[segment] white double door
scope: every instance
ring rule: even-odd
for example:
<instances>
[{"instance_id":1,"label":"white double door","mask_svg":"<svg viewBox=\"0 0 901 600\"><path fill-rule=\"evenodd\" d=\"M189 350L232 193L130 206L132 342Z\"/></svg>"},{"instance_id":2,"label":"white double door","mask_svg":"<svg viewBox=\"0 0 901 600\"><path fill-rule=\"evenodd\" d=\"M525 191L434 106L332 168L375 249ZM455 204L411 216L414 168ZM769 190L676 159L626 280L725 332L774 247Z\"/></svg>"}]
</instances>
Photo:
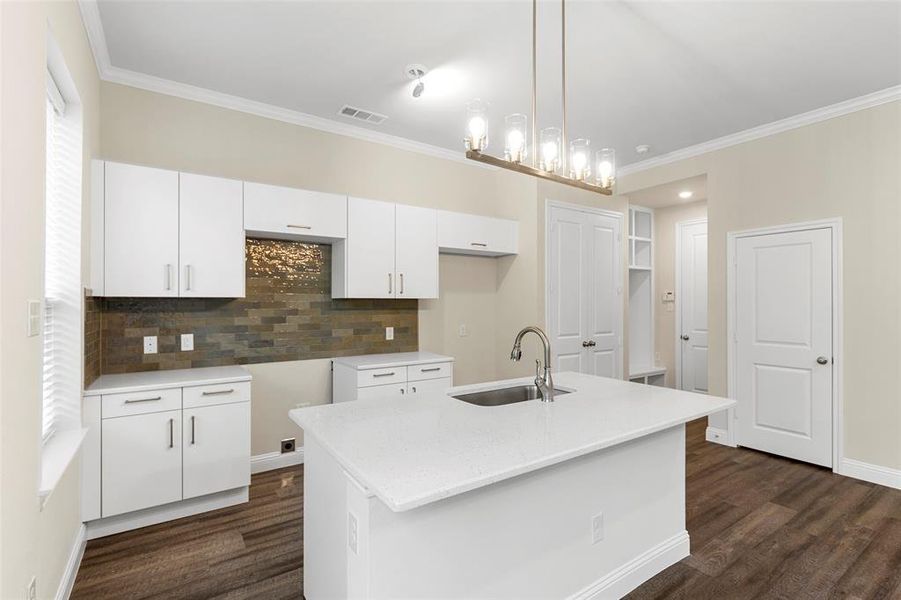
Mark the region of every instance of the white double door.
<instances>
[{"instance_id":1,"label":"white double door","mask_svg":"<svg viewBox=\"0 0 901 600\"><path fill-rule=\"evenodd\" d=\"M735 242L734 324L735 370L737 441L739 445L825 466L832 466L833 422L833 241L830 227L738 237Z\"/></svg>"},{"instance_id":2,"label":"white double door","mask_svg":"<svg viewBox=\"0 0 901 600\"><path fill-rule=\"evenodd\" d=\"M555 371L574 371L593 375L622 378L623 281L621 252L622 240L622 218L617 215L553 205L548 210L547 262L547 306L548 332L551 339Z\"/></svg>"},{"instance_id":3,"label":"white double door","mask_svg":"<svg viewBox=\"0 0 901 600\"><path fill-rule=\"evenodd\" d=\"M677 334L677 365L678 387L683 390L699 393L708 393L708 357L707 256L708 238L706 221L678 223L677 242L679 246L677 272L678 287L677 294L678 317Z\"/></svg>"}]
</instances>

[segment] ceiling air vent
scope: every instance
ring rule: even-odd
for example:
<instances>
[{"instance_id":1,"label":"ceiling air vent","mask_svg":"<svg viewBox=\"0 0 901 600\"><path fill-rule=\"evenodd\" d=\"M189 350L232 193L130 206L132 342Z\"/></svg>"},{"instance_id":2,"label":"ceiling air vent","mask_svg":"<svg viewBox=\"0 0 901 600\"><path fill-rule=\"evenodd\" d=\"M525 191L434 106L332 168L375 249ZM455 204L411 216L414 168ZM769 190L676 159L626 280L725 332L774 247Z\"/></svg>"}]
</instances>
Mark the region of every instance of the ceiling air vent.
<instances>
[{"instance_id":1,"label":"ceiling air vent","mask_svg":"<svg viewBox=\"0 0 901 600\"><path fill-rule=\"evenodd\" d=\"M374 124L381 124L388 116L346 105L344 105L339 112L340 115Z\"/></svg>"}]
</instances>

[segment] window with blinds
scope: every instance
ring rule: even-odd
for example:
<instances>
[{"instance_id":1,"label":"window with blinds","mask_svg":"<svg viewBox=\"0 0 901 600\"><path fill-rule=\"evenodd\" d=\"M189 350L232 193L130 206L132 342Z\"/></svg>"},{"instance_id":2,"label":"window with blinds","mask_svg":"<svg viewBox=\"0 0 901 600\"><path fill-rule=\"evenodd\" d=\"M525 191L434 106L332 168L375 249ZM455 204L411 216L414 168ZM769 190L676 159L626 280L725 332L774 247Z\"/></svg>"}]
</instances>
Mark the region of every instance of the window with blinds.
<instances>
[{"instance_id":1,"label":"window with blinds","mask_svg":"<svg viewBox=\"0 0 901 600\"><path fill-rule=\"evenodd\" d=\"M82 122L79 107L69 107L49 71L47 77L46 125L45 243L44 254L43 376L43 411L42 436L45 443L60 431L81 427L80 418L82 334L81 234L82 154Z\"/></svg>"}]
</instances>

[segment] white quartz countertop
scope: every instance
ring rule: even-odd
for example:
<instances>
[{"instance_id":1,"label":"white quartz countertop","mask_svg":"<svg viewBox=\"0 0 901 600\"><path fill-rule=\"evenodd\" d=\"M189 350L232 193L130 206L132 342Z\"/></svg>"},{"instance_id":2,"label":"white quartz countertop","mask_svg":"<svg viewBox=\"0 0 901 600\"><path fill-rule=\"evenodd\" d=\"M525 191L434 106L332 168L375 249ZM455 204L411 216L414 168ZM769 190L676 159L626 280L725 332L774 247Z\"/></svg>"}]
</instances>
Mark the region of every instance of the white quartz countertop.
<instances>
[{"instance_id":1,"label":"white quartz countertop","mask_svg":"<svg viewBox=\"0 0 901 600\"><path fill-rule=\"evenodd\" d=\"M333 362L357 369L368 369L397 367L407 365L413 365L428 364L440 362L454 362L453 357L427 352L418 352L388 353L333 358Z\"/></svg>"},{"instance_id":2,"label":"white quartz countertop","mask_svg":"<svg viewBox=\"0 0 901 600\"><path fill-rule=\"evenodd\" d=\"M555 387L575 391L557 396L554 403L531 401L493 407L475 406L449 396L531 382L530 378L452 388L448 391L401 398L364 400L290 410L289 417L328 451L350 475L394 511L404 511L644 436L732 407L733 400L618 380L568 372L555 374Z\"/></svg>"},{"instance_id":3,"label":"white quartz countertop","mask_svg":"<svg viewBox=\"0 0 901 600\"><path fill-rule=\"evenodd\" d=\"M220 366L185 369L154 371L123 374L114 374L102 375L91 384L85 391L84 396L90 396L104 394L132 392L200 385L207 385L240 381L250 381L252 377L250 372L243 366Z\"/></svg>"}]
</instances>

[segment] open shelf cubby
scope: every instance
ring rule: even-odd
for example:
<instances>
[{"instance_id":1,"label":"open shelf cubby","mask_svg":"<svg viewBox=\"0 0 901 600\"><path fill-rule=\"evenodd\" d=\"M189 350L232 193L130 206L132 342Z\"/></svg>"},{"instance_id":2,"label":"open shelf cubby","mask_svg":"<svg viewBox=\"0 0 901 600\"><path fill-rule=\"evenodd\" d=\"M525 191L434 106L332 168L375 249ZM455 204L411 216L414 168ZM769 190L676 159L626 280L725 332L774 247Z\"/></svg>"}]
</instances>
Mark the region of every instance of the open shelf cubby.
<instances>
[{"instance_id":1,"label":"open shelf cubby","mask_svg":"<svg viewBox=\"0 0 901 600\"><path fill-rule=\"evenodd\" d=\"M662 386L665 381L665 368L655 367L654 333L654 298L653 259L654 243L653 210L631 205L629 212L629 238L628 242L629 256L629 381Z\"/></svg>"}]
</instances>

